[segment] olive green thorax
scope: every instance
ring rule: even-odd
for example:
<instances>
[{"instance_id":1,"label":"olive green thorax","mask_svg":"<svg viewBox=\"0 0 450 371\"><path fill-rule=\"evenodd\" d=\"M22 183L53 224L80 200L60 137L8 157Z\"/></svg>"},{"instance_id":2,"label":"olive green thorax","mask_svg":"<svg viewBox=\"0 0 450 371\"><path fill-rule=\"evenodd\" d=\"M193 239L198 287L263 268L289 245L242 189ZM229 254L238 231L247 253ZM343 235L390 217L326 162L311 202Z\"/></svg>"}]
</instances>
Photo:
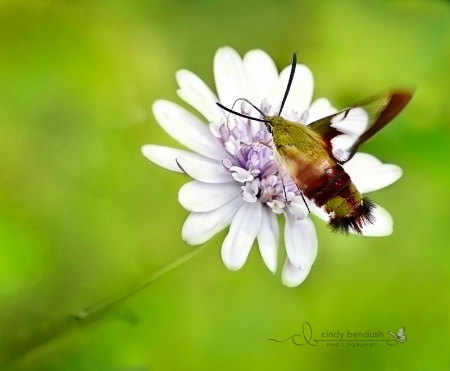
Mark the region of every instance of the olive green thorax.
<instances>
[{"instance_id":1,"label":"olive green thorax","mask_svg":"<svg viewBox=\"0 0 450 371\"><path fill-rule=\"evenodd\" d=\"M319 134L308 128L307 126L287 120L279 116L269 116L265 124L269 132L271 132L273 137L273 143L274 149L284 156L290 157L290 160L297 161L305 161L309 163L320 163L324 161L329 162L330 166L335 164L335 161L329 156L322 138ZM282 151L287 148L291 149L287 151Z\"/></svg>"}]
</instances>

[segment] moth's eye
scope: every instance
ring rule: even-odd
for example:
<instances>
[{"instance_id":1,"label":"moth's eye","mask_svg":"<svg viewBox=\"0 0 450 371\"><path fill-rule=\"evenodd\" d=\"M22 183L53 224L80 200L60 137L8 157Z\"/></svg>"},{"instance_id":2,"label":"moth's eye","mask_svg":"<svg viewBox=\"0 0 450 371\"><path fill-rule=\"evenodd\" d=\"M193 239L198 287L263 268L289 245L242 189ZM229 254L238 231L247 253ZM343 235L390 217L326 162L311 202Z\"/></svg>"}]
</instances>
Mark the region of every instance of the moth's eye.
<instances>
[{"instance_id":1,"label":"moth's eye","mask_svg":"<svg viewBox=\"0 0 450 371\"><path fill-rule=\"evenodd\" d=\"M269 133L272 134L273 132L273 126L269 124L266 125L266 126Z\"/></svg>"}]
</instances>

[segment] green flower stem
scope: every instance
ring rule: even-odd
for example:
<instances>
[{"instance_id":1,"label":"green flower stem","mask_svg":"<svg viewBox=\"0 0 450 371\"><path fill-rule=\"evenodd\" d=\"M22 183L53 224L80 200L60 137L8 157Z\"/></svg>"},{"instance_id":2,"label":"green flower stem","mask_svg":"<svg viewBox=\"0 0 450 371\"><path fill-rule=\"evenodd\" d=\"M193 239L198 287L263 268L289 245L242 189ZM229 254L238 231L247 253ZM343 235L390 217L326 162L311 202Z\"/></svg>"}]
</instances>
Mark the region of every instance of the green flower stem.
<instances>
[{"instance_id":1,"label":"green flower stem","mask_svg":"<svg viewBox=\"0 0 450 371\"><path fill-rule=\"evenodd\" d=\"M200 247L196 248L191 252L185 255L157 271L152 275L143 281L132 290L121 296L112 300L100 302L87 307L80 311L74 316L76 320L81 321L98 314L120 303L135 294L146 288L163 276L169 273L190 260L202 251L208 244L204 244Z\"/></svg>"}]
</instances>

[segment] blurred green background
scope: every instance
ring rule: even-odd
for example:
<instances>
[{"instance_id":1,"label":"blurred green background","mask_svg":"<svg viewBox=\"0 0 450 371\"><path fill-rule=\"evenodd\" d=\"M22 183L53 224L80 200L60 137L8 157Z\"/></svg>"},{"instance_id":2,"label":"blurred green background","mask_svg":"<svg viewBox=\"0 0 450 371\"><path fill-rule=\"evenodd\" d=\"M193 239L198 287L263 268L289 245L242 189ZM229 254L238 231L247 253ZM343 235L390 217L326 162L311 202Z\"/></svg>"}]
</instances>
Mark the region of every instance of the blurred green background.
<instances>
[{"instance_id":1,"label":"blurred green background","mask_svg":"<svg viewBox=\"0 0 450 371\"><path fill-rule=\"evenodd\" d=\"M0 9L0 370L116 370L297 369L400 370L449 369L449 211L450 76L450 3L442 1L326 2L276 1L79 0L1 0ZM405 176L393 186L371 196L392 213L395 223L394 235L385 238L337 237L318 221L319 254L309 278L298 288L290 289L281 285L280 271L273 277L254 248L244 269L230 273L220 261L220 247L225 231L211 240L197 257L108 312L83 321L74 321L73 314L93 303L122 295L161 268L193 250L181 240L180 230L187 213L177 202L177 191L189 178L163 170L145 160L139 149L145 143L176 145L160 128L151 114L150 104L159 97L182 103L176 94L175 70L191 69L213 88L212 59L217 48L224 45L233 46L241 55L255 47L269 52L280 69L288 64L294 50L315 76L315 97L326 96L339 108L394 86L418 86L414 99L403 115L361 148L386 162L400 164ZM383 343L371 348L330 348L324 344L314 347L266 341L270 338L283 339L300 332L302 322L309 321L317 338L324 331L394 331L406 327L407 343L391 347ZM280 262L284 261L284 251L280 248Z\"/></svg>"}]
</instances>

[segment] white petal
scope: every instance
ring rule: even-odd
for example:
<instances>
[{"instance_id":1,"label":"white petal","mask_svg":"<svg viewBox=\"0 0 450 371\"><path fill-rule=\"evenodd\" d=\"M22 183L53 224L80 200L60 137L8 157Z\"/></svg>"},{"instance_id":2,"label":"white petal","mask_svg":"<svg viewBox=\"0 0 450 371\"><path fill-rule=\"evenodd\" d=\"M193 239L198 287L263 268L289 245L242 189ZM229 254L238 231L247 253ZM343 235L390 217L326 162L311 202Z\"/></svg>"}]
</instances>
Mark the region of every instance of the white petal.
<instances>
[{"instance_id":1,"label":"white petal","mask_svg":"<svg viewBox=\"0 0 450 371\"><path fill-rule=\"evenodd\" d=\"M240 206L244 202L238 197L237 197L228 203L217 209L209 212L199 213L191 213L186 220L182 229L182 239L191 245L196 245L204 243L226 227L228 226Z\"/></svg>"},{"instance_id":2,"label":"white petal","mask_svg":"<svg viewBox=\"0 0 450 371\"><path fill-rule=\"evenodd\" d=\"M312 74L309 68L305 65L297 64L293 82L292 83L290 91L285 103L283 110L287 115L292 111L296 111L301 115L304 111L308 109L312 100L313 88L314 83ZM285 92L287 85L291 69L290 65L281 72L278 83L277 88L275 91L276 96L272 96L272 100L270 102L281 102Z\"/></svg>"},{"instance_id":3,"label":"white petal","mask_svg":"<svg viewBox=\"0 0 450 371\"><path fill-rule=\"evenodd\" d=\"M287 258L282 272L282 283L288 287L295 287L301 284L305 280L308 275L310 271L311 267L304 270L297 269Z\"/></svg>"},{"instance_id":4,"label":"white petal","mask_svg":"<svg viewBox=\"0 0 450 371\"><path fill-rule=\"evenodd\" d=\"M381 237L390 235L393 231L393 220L391 216L388 211L378 205L373 211L373 213L375 220L375 224L367 224L363 227L362 232L362 236L377 237Z\"/></svg>"},{"instance_id":5,"label":"white petal","mask_svg":"<svg viewBox=\"0 0 450 371\"><path fill-rule=\"evenodd\" d=\"M177 92L181 99L182 99L196 109L209 121L217 121L220 117L224 117L223 112L216 104L218 99L205 83L196 75L190 71L184 70L179 70L176 74L177 81L180 88Z\"/></svg>"},{"instance_id":6,"label":"white petal","mask_svg":"<svg viewBox=\"0 0 450 371\"><path fill-rule=\"evenodd\" d=\"M269 98L273 92L273 90L277 83L278 77L278 72L274 62L268 54L261 50L251 50L243 57L244 68L250 88L249 96L245 97L257 105L265 98Z\"/></svg>"},{"instance_id":7,"label":"white petal","mask_svg":"<svg viewBox=\"0 0 450 371\"><path fill-rule=\"evenodd\" d=\"M308 210L305 204L304 198L301 196L294 196L291 201L289 205L289 208L291 213L296 219L300 220L305 218L308 214Z\"/></svg>"},{"instance_id":8,"label":"white petal","mask_svg":"<svg viewBox=\"0 0 450 371\"><path fill-rule=\"evenodd\" d=\"M234 183L210 184L201 182L194 180L182 186L179 191L178 198L181 205L187 210L195 212L206 212L214 210L222 206L238 196L241 192L241 191L238 185Z\"/></svg>"},{"instance_id":9,"label":"white petal","mask_svg":"<svg viewBox=\"0 0 450 371\"><path fill-rule=\"evenodd\" d=\"M191 152L184 150L177 149L169 147L148 144L141 147L141 151L146 158L158 165L166 169L177 172L183 172L177 164L176 159L180 157L191 158L196 161L207 160L204 156Z\"/></svg>"},{"instance_id":10,"label":"white petal","mask_svg":"<svg viewBox=\"0 0 450 371\"><path fill-rule=\"evenodd\" d=\"M328 99L324 98L319 98L312 103L309 109L309 113L308 117L307 124L309 124L317 120L328 116L333 114L337 112L337 109L332 106Z\"/></svg>"},{"instance_id":11,"label":"white petal","mask_svg":"<svg viewBox=\"0 0 450 371\"><path fill-rule=\"evenodd\" d=\"M390 164L383 164L380 160L373 156L368 154L357 152L351 160L344 164L344 168L351 178L358 190L362 193L366 193L381 189L390 185L397 181L402 175L402 169L396 165Z\"/></svg>"},{"instance_id":12,"label":"white petal","mask_svg":"<svg viewBox=\"0 0 450 371\"><path fill-rule=\"evenodd\" d=\"M290 213L289 208L285 208L285 213L286 221L284 234L287 254L289 259L293 265L302 270L308 269L316 259L318 246L317 236L313 222L308 217L302 220L298 220Z\"/></svg>"},{"instance_id":13,"label":"white petal","mask_svg":"<svg viewBox=\"0 0 450 371\"><path fill-rule=\"evenodd\" d=\"M218 160L227 157L227 153L219 143L218 139L214 137L208 125L202 122L192 114L183 108L171 102L163 100L158 100L153 103L153 112L155 117L160 125L169 135L188 148L205 156Z\"/></svg>"},{"instance_id":14,"label":"white petal","mask_svg":"<svg viewBox=\"0 0 450 371\"><path fill-rule=\"evenodd\" d=\"M202 182L209 183L222 183L233 182L231 175L223 166L221 162L215 162L211 160L207 160L206 158L201 159L183 156L177 157L178 163L185 173L193 178Z\"/></svg>"},{"instance_id":15,"label":"white petal","mask_svg":"<svg viewBox=\"0 0 450 371\"><path fill-rule=\"evenodd\" d=\"M238 270L244 265L246 261L251 248L260 228L261 223L262 207L260 202L254 203L244 203L240 208L234 217L231 223L229 232L222 245L221 256L226 267L231 270Z\"/></svg>"},{"instance_id":16,"label":"white petal","mask_svg":"<svg viewBox=\"0 0 450 371\"><path fill-rule=\"evenodd\" d=\"M249 92L247 80L241 57L238 54L235 50L229 47L223 47L218 49L214 59L214 74L216 87L220 101L225 106L231 108L236 99L241 98L248 98Z\"/></svg>"},{"instance_id":17,"label":"white petal","mask_svg":"<svg viewBox=\"0 0 450 371\"><path fill-rule=\"evenodd\" d=\"M263 208L262 215L261 226L257 236L258 243L260 252L264 262L271 272L275 273L277 266L277 250L279 238L279 228L278 221L275 214L268 208Z\"/></svg>"},{"instance_id":18,"label":"white petal","mask_svg":"<svg viewBox=\"0 0 450 371\"><path fill-rule=\"evenodd\" d=\"M321 208L320 208L313 202L309 200L307 200L308 207L312 214L313 214L322 220L326 222L330 221L329 220L329 216L326 212L323 207Z\"/></svg>"}]
</instances>

